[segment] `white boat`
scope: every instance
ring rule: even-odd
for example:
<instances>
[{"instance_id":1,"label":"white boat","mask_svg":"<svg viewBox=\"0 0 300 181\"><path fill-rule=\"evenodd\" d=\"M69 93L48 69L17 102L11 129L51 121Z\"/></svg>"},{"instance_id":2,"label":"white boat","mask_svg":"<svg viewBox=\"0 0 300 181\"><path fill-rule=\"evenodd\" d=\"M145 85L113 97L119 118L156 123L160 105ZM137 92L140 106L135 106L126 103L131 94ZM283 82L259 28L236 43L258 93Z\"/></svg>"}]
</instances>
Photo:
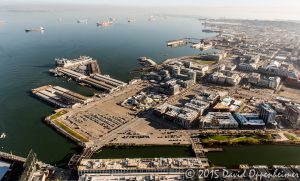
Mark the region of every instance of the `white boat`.
<instances>
[{"instance_id":1,"label":"white boat","mask_svg":"<svg viewBox=\"0 0 300 181\"><path fill-rule=\"evenodd\" d=\"M88 23L88 19L80 19L82 20L77 20L77 23L83 23L87 24Z\"/></svg>"},{"instance_id":2,"label":"white boat","mask_svg":"<svg viewBox=\"0 0 300 181\"><path fill-rule=\"evenodd\" d=\"M148 21L155 21L156 20L154 16L150 16L148 19Z\"/></svg>"},{"instance_id":3,"label":"white boat","mask_svg":"<svg viewBox=\"0 0 300 181\"><path fill-rule=\"evenodd\" d=\"M103 22L99 22L98 21L97 26L110 26L114 23L111 21L105 21Z\"/></svg>"},{"instance_id":4,"label":"white boat","mask_svg":"<svg viewBox=\"0 0 300 181\"><path fill-rule=\"evenodd\" d=\"M137 20L134 18L128 18L128 23L135 22Z\"/></svg>"},{"instance_id":5,"label":"white boat","mask_svg":"<svg viewBox=\"0 0 300 181\"><path fill-rule=\"evenodd\" d=\"M26 29L25 28L25 32L29 32L36 31L43 32L45 29L42 27L38 27L40 28Z\"/></svg>"},{"instance_id":6,"label":"white boat","mask_svg":"<svg viewBox=\"0 0 300 181\"><path fill-rule=\"evenodd\" d=\"M2 139L6 138L6 134L4 133L3 132L0 136L0 139Z\"/></svg>"}]
</instances>

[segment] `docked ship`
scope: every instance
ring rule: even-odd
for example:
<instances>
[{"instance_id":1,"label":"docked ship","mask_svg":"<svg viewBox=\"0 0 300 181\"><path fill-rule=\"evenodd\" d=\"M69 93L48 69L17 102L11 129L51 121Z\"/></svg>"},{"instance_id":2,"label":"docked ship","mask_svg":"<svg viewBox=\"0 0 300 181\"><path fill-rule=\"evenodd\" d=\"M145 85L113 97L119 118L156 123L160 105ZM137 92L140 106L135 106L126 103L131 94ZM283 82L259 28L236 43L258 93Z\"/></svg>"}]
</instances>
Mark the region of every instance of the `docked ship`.
<instances>
[{"instance_id":1,"label":"docked ship","mask_svg":"<svg viewBox=\"0 0 300 181\"><path fill-rule=\"evenodd\" d=\"M34 32L32 31L43 32L45 29L42 27L38 27L40 28L26 29L25 28L25 32Z\"/></svg>"},{"instance_id":2,"label":"docked ship","mask_svg":"<svg viewBox=\"0 0 300 181\"><path fill-rule=\"evenodd\" d=\"M118 20L116 18L112 17L108 19L110 20L108 21L115 22Z\"/></svg>"},{"instance_id":3,"label":"docked ship","mask_svg":"<svg viewBox=\"0 0 300 181\"><path fill-rule=\"evenodd\" d=\"M97 26L110 26L114 23L111 21L105 21L103 22L99 22L98 21Z\"/></svg>"},{"instance_id":4,"label":"docked ship","mask_svg":"<svg viewBox=\"0 0 300 181\"><path fill-rule=\"evenodd\" d=\"M88 23L88 19L80 19L82 20L77 20L78 25L79 24L82 23L87 24Z\"/></svg>"}]
</instances>

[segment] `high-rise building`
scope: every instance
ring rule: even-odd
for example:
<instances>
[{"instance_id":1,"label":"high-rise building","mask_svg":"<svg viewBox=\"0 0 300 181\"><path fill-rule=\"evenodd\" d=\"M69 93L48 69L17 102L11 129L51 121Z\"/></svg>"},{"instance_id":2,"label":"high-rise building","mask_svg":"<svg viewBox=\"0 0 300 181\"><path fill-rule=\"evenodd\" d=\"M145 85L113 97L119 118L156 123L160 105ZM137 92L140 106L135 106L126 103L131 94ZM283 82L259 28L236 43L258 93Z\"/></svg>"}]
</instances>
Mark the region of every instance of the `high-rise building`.
<instances>
[{"instance_id":1,"label":"high-rise building","mask_svg":"<svg viewBox=\"0 0 300 181\"><path fill-rule=\"evenodd\" d=\"M180 85L176 84L174 86L173 84L170 88L170 93L168 94L172 95L176 95L180 93Z\"/></svg>"},{"instance_id":2,"label":"high-rise building","mask_svg":"<svg viewBox=\"0 0 300 181\"><path fill-rule=\"evenodd\" d=\"M264 120L264 121L266 124L269 123L273 124L276 123L275 118L276 118L276 114L277 114L275 110L268 104L264 104L266 103L259 105L259 117Z\"/></svg>"},{"instance_id":3,"label":"high-rise building","mask_svg":"<svg viewBox=\"0 0 300 181\"><path fill-rule=\"evenodd\" d=\"M196 82L196 72L194 71L189 71L188 73L190 80L192 80L195 84Z\"/></svg>"}]
</instances>

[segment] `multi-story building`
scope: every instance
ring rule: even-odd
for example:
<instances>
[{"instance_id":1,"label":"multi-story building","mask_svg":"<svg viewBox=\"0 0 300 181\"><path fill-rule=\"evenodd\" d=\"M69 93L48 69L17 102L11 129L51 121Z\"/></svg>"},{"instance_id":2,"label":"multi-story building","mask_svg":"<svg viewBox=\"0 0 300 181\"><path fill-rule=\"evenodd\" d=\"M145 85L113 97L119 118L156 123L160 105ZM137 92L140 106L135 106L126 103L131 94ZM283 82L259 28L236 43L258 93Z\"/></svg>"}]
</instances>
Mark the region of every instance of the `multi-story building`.
<instances>
[{"instance_id":1,"label":"multi-story building","mask_svg":"<svg viewBox=\"0 0 300 181\"><path fill-rule=\"evenodd\" d=\"M201 94L200 92L198 96L195 97L199 100L202 100L206 102L210 103L210 105L212 105L216 103L220 98L220 95L218 93L212 92L201 92Z\"/></svg>"},{"instance_id":2,"label":"multi-story building","mask_svg":"<svg viewBox=\"0 0 300 181\"><path fill-rule=\"evenodd\" d=\"M225 84L234 86L235 85L239 84L241 80L241 76L239 74L229 71L224 70L219 72L214 72L214 73L210 75L210 80L212 83L221 84Z\"/></svg>"},{"instance_id":3,"label":"multi-story building","mask_svg":"<svg viewBox=\"0 0 300 181\"><path fill-rule=\"evenodd\" d=\"M193 110L198 112L200 114L198 115L203 115L204 111L205 111L209 108L210 104L210 103L200 100L202 99L197 99L197 97L194 97L191 101L185 104L185 108L186 107Z\"/></svg>"},{"instance_id":4,"label":"multi-story building","mask_svg":"<svg viewBox=\"0 0 300 181\"><path fill-rule=\"evenodd\" d=\"M283 77L287 77L290 71L289 68L289 66L282 66L280 65L284 65L284 64L277 61L272 61L270 64L264 67L261 67L257 70L261 73L267 74L270 75Z\"/></svg>"},{"instance_id":5,"label":"multi-story building","mask_svg":"<svg viewBox=\"0 0 300 181\"><path fill-rule=\"evenodd\" d=\"M259 118L263 119L266 124L276 124L275 117L276 119L276 114L277 114L275 110L268 104L264 104L266 103L259 105Z\"/></svg>"},{"instance_id":6,"label":"multi-story building","mask_svg":"<svg viewBox=\"0 0 300 181\"><path fill-rule=\"evenodd\" d=\"M258 55L245 55L241 57L239 57L239 63L238 68L239 70L248 71L253 71L257 70L258 66L258 61L260 60L260 56Z\"/></svg>"},{"instance_id":7,"label":"multi-story building","mask_svg":"<svg viewBox=\"0 0 300 181\"><path fill-rule=\"evenodd\" d=\"M175 106L166 103L164 104L163 104L154 109L154 113L157 115L161 116L166 119L174 122L174 123L179 125L185 128L191 128L191 127L195 122L199 115L200 114L196 111L187 107L183 107L183 108Z\"/></svg>"},{"instance_id":8,"label":"multi-story building","mask_svg":"<svg viewBox=\"0 0 300 181\"><path fill-rule=\"evenodd\" d=\"M207 129L234 129L238 128L238 123L235 119L230 112L209 112L205 117L201 119L200 124L200 128Z\"/></svg>"},{"instance_id":9,"label":"multi-story building","mask_svg":"<svg viewBox=\"0 0 300 181\"><path fill-rule=\"evenodd\" d=\"M286 106L285 112L285 116L290 122L294 128L300 128L300 106L290 104Z\"/></svg>"},{"instance_id":10,"label":"multi-story building","mask_svg":"<svg viewBox=\"0 0 300 181\"><path fill-rule=\"evenodd\" d=\"M237 120L239 123L241 127L247 127L247 128L249 127L254 128L263 127L265 126L265 122L261 119L260 119L258 114L254 113L235 113L234 115Z\"/></svg>"},{"instance_id":11,"label":"multi-story building","mask_svg":"<svg viewBox=\"0 0 300 181\"><path fill-rule=\"evenodd\" d=\"M253 73L249 75L248 79L248 83L252 83L250 84L255 85L257 86L269 88L273 89L277 89L279 87L281 80L281 78L279 77L273 77L261 76L261 75L257 73Z\"/></svg>"},{"instance_id":12,"label":"multi-story building","mask_svg":"<svg viewBox=\"0 0 300 181\"><path fill-rule=\"evenodd\" d=\"M255 84L253 85L257 85L260 79L261 75L258 73L251 73L248 77L248 83Z\"/></svg>"},{"instance_id":13,"label":"multi-story building","mask_svg":"<svg viewBox=\"0 0 300 181\"><path fill-rule=\"evenodd\" d=\"M87 180L109 180L114 178L114 180L162 180L158 178L169 176L169 180L185 180L185 171L193 169L203 169L208 168L209 164L207 158L145 158L139 159L135 158L129 159L83 159L80 163L78 167L78 173L80 181Z\"/></svg>"}]
</instances>

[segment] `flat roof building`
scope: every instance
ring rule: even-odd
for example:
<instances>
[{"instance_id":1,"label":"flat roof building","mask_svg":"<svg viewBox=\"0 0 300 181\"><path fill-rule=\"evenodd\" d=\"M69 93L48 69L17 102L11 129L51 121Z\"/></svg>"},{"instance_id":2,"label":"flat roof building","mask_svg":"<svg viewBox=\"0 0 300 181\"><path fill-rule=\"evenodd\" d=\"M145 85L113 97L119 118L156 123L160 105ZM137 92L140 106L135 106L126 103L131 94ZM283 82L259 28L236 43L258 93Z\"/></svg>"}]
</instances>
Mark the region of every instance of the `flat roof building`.
<instances>
[{"instance_id":1,"label":"flat roof building","mask_svg":"<svg viewBox=\"0 0 300 181\"><path fill-rule=\"evenodd\" d=\"M263 127L265 126L265 122L261 119L259 118L259 114L253 113L235 113L234 116L241 126L242 127Z\"/></svg>"},{"instance_id":2,"label":"flat roof building","mask_svg":"<svg viewBox=\"0 0 300 181\"><path fill-rule=\"evenodd\" d=\"M231 113L227 112L209 112L205 117L201 119L200 124L200 128L207 129L234 129L238 128L238 123L232 115Z\"/></svg>"},{"instance_id":3,"label":"flat roof building","mask_svg":"<svg viewBox=\"0 0 300 181\"><path fill-rule=\"evenodd\" d=\"M300 105L296 105L288 104L286 107L285 112L285 116L290 122L294 128L300 128Z\"/></svg>"},{"instance_id":4,"label":"flat roof building","mask_svg":"<svg viewBox=\"0 0 300 181\"><path fill-rule=\"evenodd\" d=\"M154 111L155 114L174 122L175 123L185 128L191 128L191 127L198 117L199 115L200 114L196 111L187 107L184 107L182 108L165 103L155 108Z\"/></svg>"},{"instance_id":5,"label":"flat roof building","mask_svg":"<svg viewBox=\"0 0 300 181\"><path fill-rule=\"evenodd\" d=\"M200 169L207 168L209 165L207 158L198 158L195 157L191 158L135 158L127 159L129 158L121 159L83 159L80 163L78 167L78 175L81 177L86 177L86 175L95 176L105 176L113 174L114 175L120 175L127 176L131 174L137 175L147 175L152 174L150 175L169 174L174 174L179 173L184 174L186 170L191 169Z\"/></svg>"}]
</instances>

